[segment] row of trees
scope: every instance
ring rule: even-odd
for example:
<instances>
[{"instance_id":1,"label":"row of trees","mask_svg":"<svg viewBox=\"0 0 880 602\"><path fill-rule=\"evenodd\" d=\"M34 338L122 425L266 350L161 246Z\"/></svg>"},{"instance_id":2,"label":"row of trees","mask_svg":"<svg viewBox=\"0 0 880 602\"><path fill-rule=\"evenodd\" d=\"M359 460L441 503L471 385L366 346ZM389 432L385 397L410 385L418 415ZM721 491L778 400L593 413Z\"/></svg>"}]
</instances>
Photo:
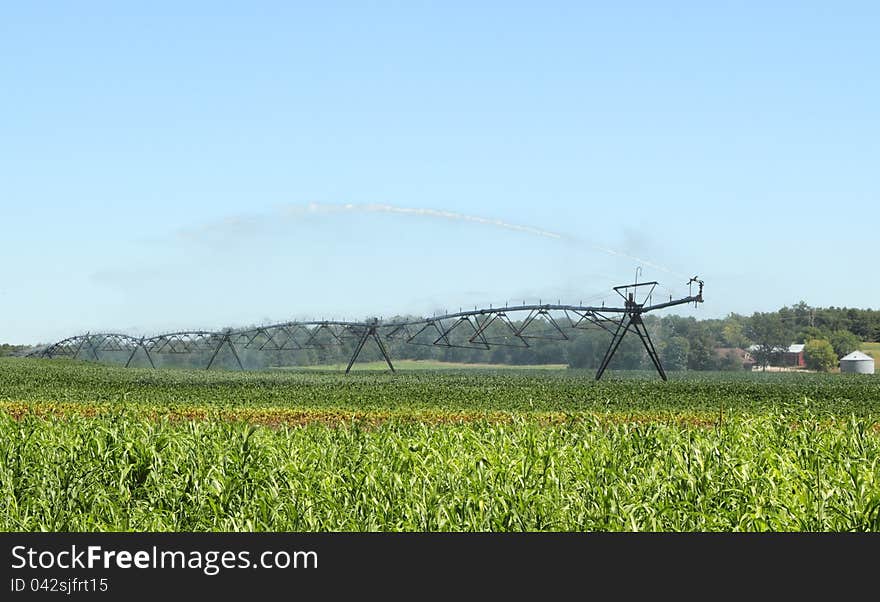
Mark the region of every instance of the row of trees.
<instances>
[{"instance_id":1,"label":"row of trees","mask_svg":"<svg viewBox=\"0 0 880 602\"><path fill-rule=\"evenodd\" d=\"M815 369L828 369L835 366L839 358L857 349L862 341L880 341L880 311L842 308L812 308L802 302L790 307L784 307L775 312L757 312L747 316L733 313L722 319L698 320L692 317L646 315L644 320L666 370L740 370L743 366L741 354L722 351L736 349L751 349L750 353L759 365L769 365L778 355L780 350L794 343L804 343L808 367ZM488 351L421 347L417 352L404 346L394 347L395 357L509 364L565 363L572 367L594 369L598 367L608 346L610 336L606 331L596 330L573 330L568 333L571 340L564 342L533 340L528 348L495 347ZM651 364L637 336L627 335L610 366L617 369L651 369Z\"/></svg>"},{"instance_id":2,"label":"row of trees","mask_svg":"<svg viewBox=\"0 0 880 602\"><path fill-rule=\"evenodd\" d=\"M750 318L737 320L738 316L729 316L727 320L729 324L739 321L743 325L741 332L743 337L736 342L741 345L753 343L752 354L758 364L765 366L770 363L780 347L786 347L792 342L805 344L804 355L809 369L827 370L836 366L837 360L857 349L862 341L876 341L879 332L873 324L880 313L867 310L843 310L810 308L802 302L791 308L783 308L777 312L753 314ZM861 336L850 330L854 325L862 332L868 332L871 336Z\"/></svg>"},{"instance_id":3,"label":"row of trees","mask_svg":"<svg viewBox=\"0 0 880 602\"><path fill-rule=\"evenodd\" d=\"M0 344L0 357L7 356L15 355L24 349L24 347L19 345Z\"/></svg>"}]
</instances>

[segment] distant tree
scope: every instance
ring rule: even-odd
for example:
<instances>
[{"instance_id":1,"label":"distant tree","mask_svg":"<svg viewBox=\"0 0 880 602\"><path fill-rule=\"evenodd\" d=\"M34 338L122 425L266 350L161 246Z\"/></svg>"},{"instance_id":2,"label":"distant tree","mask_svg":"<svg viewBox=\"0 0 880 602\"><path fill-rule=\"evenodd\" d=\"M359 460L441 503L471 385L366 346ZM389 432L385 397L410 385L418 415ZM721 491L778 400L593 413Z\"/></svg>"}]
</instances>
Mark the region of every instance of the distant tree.
<instances>
[{"instance_id":1,"label":"distant tree","mask_svg":"<svg viewBox=\"0 0 880 602\"><path fill-rule=\"evenodd\" d=\"M831 335L829 330L813 326L806 326L801 328L794 338L797 342L802 343L812 339L828 339Z\"/></svg>"},{"instance_id":2,"label":"distant tree","mask_svg":"<svg viewBox=\"0 0 880 602\"><path fill-rule=\"evenodd\" d=\"M830 342L838 358L840 358L858 349L861 342L858 336L847 330L837 330L831 334Z\"/></svg>"},{"instance_id":3,"label":"distant tree","mask_svg":"<svg viewBox=\"0 0 880 602\"><path fill-rule=\"evenodd\" d=\"M722 332L724 341L727 346L743 349L749 346L749 341L744 332L744 326L739 320L731 316L725 320Z\"/></svg>"},{"instance_id":4,"label":"distant tree","mask_svg":"<svg viewBox=\"0 0 880 602\"><path fill-rule=\"evenodd\" d=\"M718 366L720 370L729 371L741 371L743 368L743 361L741 357L734 352L727 352L721 359Z\"/></svg>"},{"instance_id":5,"label":"distant tree","mask_svg":"<svg viewBox=\"0 0 880 602\"><path fill-rule=\"evenodd\" d=\"M805 301L801 300L790 308L790 312L794 315L798 326L805 326L809 324L813 315L813 310Z\"/></svg>"},{"instance_id":6,"label":"distant tree","mask_svg":"<svg viewBox=\"0 0 880 602\"><path fill-rule=\"evenodd\" d=\"M595 368L597 365L596 357L598 352L597 340L595 336L581 335L566 346L568 366L572 368Z\"/></svg>"},{"instance_id":7,"label":"distant tree","mask_svg":"<svg viewBox=\"0 0 880 602\"><path fill-rule=\"evenodd\" d=\"M676 336L669 339L665 345L660 355L662 363L667 369L672 371L685 370L688 366L688 357L690 350L690 344L687 338Z\"/></svg>"},{"instance_id":8,"label":"distant tree","mask_svg":"<svg viewBox=\"0 0 880 602\"><path fill-rule=\"evenodd\" d=\"M4 356L13 355L24 349L24 347L19 345L0 344L0 356Z\"/></svg>"},{"instance_id":9,"label":"distant tree","mask_svg":"<svg viewBox=\"0 0 880 602\"><path fill-rule=\"evenodd\" d=\"M826 372L837 366L837 356L832 345L829 341L822 339L811 339L805 344L804 351L804 357L807 367L811 369Z\"/></svg>"},{"instance_id":10,"label":"distant tree","mask_svg":"<svg viewBox=\"0 0 880 602\"><path fill-rule=\"evenodd\" d=\"M726 346L726 341L723 330L727 323L725 320L717 319L705 319L698 322L702 326L701 331L710 338L711 348L713 348L720 346Z\"/></svg>"},{"instance_id":11,"label":"distant tree","mask_svg":"<svg viewBox=\"0 0 880 602\"><path fill-rule=\"evenodd\" d=\"M715 345L708 329L704 327L702 323L697 322L692 330L689 340L690 346L688 356L688 368L692 370L713 370L718 368L718 359L714 350Z\"/></svg>"},{"instance_id":12,"label":"distant tree","mask_svg":"<svg viewBox=\"0 0 880 602\"><path fill-rule=\"evenodd\" d=\"M764 313L756 312L749 319L744 328L744 333L757 347L751 352L757 363L765 369L778 349L787 347L790 338L789 329L779 315L775 313Z\"/></svg>"}]
</instances>

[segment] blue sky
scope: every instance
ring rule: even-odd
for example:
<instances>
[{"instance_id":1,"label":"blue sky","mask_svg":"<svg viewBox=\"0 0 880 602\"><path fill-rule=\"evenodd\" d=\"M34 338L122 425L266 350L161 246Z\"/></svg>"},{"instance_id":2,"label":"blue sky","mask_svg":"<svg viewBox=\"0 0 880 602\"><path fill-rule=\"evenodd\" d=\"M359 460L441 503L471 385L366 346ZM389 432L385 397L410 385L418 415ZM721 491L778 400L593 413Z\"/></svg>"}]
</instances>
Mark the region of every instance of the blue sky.
<instances>
[{"instance_id":1,"label":"blue sky","mask_svg":"<svg viewBox=\"0 0 880 602\"><path fill-rule=\"evenodd\" d=\"M706 304L679 313L706 317L773 309L803 300L810 304L880 308L880 285L874 277L880 209L880 8L876 3L746 2L726 3L323 2L319 3L6 3L0 16L0 224L5 250L0 267L0 342L45 342L86 331L113 330L147 334L174 328L211 328L308 317L359 317L503 303L515 299L601 300L615 284L630 282L641 259L642 279L661 280L664 294L687 292L686 277L697 274L706 281Z\"/></svg>"}]
</instances>

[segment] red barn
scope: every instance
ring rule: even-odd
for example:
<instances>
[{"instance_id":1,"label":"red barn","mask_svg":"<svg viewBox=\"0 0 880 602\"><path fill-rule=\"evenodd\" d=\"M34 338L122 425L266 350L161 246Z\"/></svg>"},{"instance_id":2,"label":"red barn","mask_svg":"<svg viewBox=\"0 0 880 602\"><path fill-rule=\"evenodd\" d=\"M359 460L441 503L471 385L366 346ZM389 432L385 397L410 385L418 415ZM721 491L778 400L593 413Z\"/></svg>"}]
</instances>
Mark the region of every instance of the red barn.
<instances>
[{"instance_id":1,"label":"red barn","mask_svg":"<svg viewBox=\"0 0 880 602\"><path fill-rule=\"evenodd\" d=\"M782 360L783 366L801 367L805 367L804 352L805 344L791 344L783 353Z\"/></svg>"}]
</instances>

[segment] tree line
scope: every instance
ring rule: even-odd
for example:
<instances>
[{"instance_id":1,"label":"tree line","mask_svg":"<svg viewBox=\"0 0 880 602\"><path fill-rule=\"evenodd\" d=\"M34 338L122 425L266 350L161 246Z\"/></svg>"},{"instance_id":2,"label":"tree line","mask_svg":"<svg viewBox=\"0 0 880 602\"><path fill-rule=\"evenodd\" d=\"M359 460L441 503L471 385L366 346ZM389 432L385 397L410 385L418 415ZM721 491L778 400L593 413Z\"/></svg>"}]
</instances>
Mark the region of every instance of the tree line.
<instances>
[{"instance_id":1,"label":"tree line","mask_svg":"<svg viewBox=\"0 0 880 602\"><path fill-rule=\"evenodd\" d=\"M4 344L0 344L0 357L14 355L19 353L26 348L25 346L19 345Z\"/></svg>"},{"instance_id":2,"label":"tree line","mask_svg":"<svg viewBox=\"0 0 880 602\"><path fill-rule=\"evenodd\" d=\"M758 365L767 365L778 359L779 351L793 343L804 343L809 368L828 369L835 366L839 358L857 349L862 342L880 340L880 311L843 308L812 308L802 302L773 312L757 312L749 316L732 313L724 318L698 320L694 317L645 315L643 319L666 370L743 370L743 354L733 351L750 349L749 354ZM392 359L429 360L447 362L503 364L510 365L563 364L572 368L597 369L609 345L611 334L599 328L576 329L560 324L565 337L548 323L533 323L525 332L546 338L528 338L528 348L510 336L510 330L498 325L484 332L492 344L485 350L467 342L467 335L474 332L465 330L455 338L450 334L451 347L431 345L436 332L413 345L397 339L386 343ZM263 353L265 359L259 360L247 351L242 355L242 362L268 361L272 365L313 365L348 362L354 343L306 350ZM610 365L611 369L654 369L639 338L630 332L623 340ZM383 358L371 342L360 354L360 361L377 361ZM405 321L416 316L396 316L388 321ZM522 321L512 321L513 328L522 327Z\"/></svg>"},{"instance_id":3,"label":"tree line","mask_svg":"<svg viewBox=\"0 0 880 602\"><path fill-rule=\"evenodd\" d=\"M643 319L665 368L669 370L742 370L743 356L733 350L748 350L755 363L765 366L777 360L781 350L794 343L804 343L808 368L827 369L835 366L840 358L857 349L862 342L880 342L880 310L844 308L813 308L802 302L771 312L756 312L749 316L733 313L724 318L698 320L694 317L645 315ZM488 350L435 347L419 347L392 344L392 355L397 358L520 365L529 364L565 364L573 368L597 369L603 359L612 335L598 328L584 329L564 328L567 341L530 339L528 348L499 345ZM610 367L614 369L653 369L639 338L629 333L620 345ZM377 351L366 349L363 358L380 359ZM545 328L546 334L555 335L554 329Z\"/></svg>"}]
</instances>

